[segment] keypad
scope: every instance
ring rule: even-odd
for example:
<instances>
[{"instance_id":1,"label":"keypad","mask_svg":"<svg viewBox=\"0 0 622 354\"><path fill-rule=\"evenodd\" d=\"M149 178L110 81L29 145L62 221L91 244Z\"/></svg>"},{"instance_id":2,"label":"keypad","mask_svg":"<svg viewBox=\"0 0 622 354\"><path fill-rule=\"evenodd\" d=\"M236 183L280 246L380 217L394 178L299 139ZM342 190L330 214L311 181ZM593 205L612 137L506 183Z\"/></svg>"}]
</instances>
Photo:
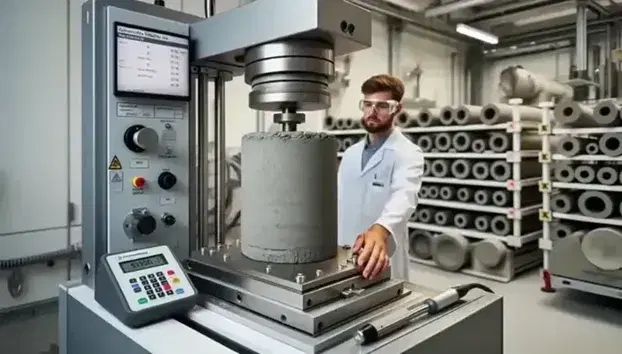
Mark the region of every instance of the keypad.
<instances>
[{"instance_id":1,"label":"keypad","mask_svg":"<svg viewBox=\"0 0 622 354\"><path fill-rule=\"evenodd\" d=\"M176 284L180 284L180 279L175 276L175 272L172 270L168 270L164 272L161 271L148 274L147 275L129 279L130 285L135 293L141 293L145 291L146 297L141 297L139 300L139 304L147 304L147 296L151 301L156 300L159 298L164 298L167 296L172 296L184 294L184 289L180 288L174 289L170 283Z\"/></svg>"}]
</instances>

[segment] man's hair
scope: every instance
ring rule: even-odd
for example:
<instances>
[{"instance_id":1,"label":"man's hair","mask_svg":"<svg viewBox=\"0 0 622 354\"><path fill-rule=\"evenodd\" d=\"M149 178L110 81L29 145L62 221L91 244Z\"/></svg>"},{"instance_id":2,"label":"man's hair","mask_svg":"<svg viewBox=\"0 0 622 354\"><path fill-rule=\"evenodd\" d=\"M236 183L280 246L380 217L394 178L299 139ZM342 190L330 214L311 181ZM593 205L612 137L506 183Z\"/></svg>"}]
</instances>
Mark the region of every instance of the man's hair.
<instances>
[{"instance_id":1,"label":"man's hair","mask_svg":"<svg viewBox=\"0 0 622 354\"><path fill-rule=\"evenodd\" d=\"M361 87L361 91L364 95L368 95L380 92L390 92L393 100L400 102L402 99L405 91L403 82L397 77L385 74L379 74L371 77L364 82Z\"/></svg>"}]
</instances>

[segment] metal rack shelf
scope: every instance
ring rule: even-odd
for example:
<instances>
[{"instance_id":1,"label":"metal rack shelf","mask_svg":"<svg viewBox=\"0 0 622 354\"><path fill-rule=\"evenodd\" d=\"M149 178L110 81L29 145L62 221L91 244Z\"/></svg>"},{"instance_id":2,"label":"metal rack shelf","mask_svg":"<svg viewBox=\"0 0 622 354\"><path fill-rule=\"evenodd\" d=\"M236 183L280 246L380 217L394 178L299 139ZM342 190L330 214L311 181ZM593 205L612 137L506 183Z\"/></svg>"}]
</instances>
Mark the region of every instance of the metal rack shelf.
<instances>
[{"instance_id":1,"label":"metal rack shelf","mask_svg":"<svg viewBox=\"0 0 622 354\"><path fill-rule=\"evenodd\" d=\"M542 204L533 205L517 209L510 207L504 207L481 205L470 203L461 202L430 199L419 199L419 204L444 208L476 211L488 213L505 215L510 219L519 219L523 216L525 216L537 213Z\"/></svg>"},{"instance_id":2,"label":"metal rack shelf","mask_svg":"<svg viewBox=\"0 0 622 354\"><path fill-rule=\"evenodd\" d=\"M569 135L577 137L596 137L608 133L622 133L622 126L610 127L580 128L558 127L554 126L553 111L554 103L546 102L540 105L542 109L542 121L538 130L542 138L542 149L539 159L542 166L542 179L539 183L539 189L542 194L542 208L539 212L539 217L543 224L542 237L538 242L543 254L543 267L542 274L543 284L542 291L553 292L558 288L569 288L613 297L622 298L621 282L613 279L622 275L622 271L612 271L610 276L590 262L581 247L581 236L572 234L562 238L553 229L559 222L564 227L589 230L607 226L622 227L622 217L596 218L577 213L560 213L553 210L551 204L552 196L558 191L570 190L577 192L596 191L610 193L622 193L622 187L616 183L612 185L558 182L553 180L551 176L552 165L559 161L570 163L616 163L622 162L622 156L591 155L583 154L569 157L553 152L551 137L563 135ZM612 284L603 284L608 281Z\"/></svg>"},{"instance_id":3,"label":"metal rack shelf","mask_svg":"<svg viewBox=\"0 0 622 354\"><path fill-rule=\"evenodd\" d=\"M417 229L429 231L437 233L442 233L454 235L458 235L479 240L494 240L502 242L512 247L520 247L530 242L538 240L542 236L542 231L536 231L525 235L515 236L501 236L491 233L453 227L442 226L431 224L415 222L409 222L408 227L412 229Z\"/></svg>"},{"instance_id":4,"label":"metal rack shelf","mask_svg":"<svg viewBox=\"0 0 622 354\"><path fill-rule=\"evenodd\" d=\"M538 177L531 178L515 181L517 180L499 181L468 179L448 178L430 177L423 177L422 180L424 183L445 184L452 185L473 186L488 187L505 188L510 191L519 190L525 187L535 186L539 184L540 178Z\"/></svg>"},{"instance_id":5,"label":"metal rack shelf","mask_svg":"<svg viewBox=\"0 0 622 354\"><path fill-rule=\"evenodd\" d=\"M504 130L509 133L518 132L524 129L538 129L538 122L508 122L493 125L479 124L440 126L421 127L401 128L401 132L409 134L447 132L478 131L495 131ZM366 134L366 131L362 129L347 129L345 130L332 130L324 131L328 134L335 135L361 135Z\"/></svg>"}]
</instances>

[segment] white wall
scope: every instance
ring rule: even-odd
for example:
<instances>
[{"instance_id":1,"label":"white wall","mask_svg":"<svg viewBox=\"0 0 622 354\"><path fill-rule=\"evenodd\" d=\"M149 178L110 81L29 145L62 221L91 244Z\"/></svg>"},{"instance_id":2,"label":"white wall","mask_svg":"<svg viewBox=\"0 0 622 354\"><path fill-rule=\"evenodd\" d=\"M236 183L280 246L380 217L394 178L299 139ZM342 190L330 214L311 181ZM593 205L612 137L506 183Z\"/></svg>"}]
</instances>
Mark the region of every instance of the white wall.
<instances>
[{"instance_id":1,"label":"white wall","mask_svg":"<svg viewBox=\"0 0 622 354\"><path fill-rule=\"evenodd\" d=\"M81 169L81 0L2 0L0 4L0 47L6 49L0 57L0 118L4 124L0 130L0 148L3 153L0 168L0 259L25 256L66 247L68 243L80 241ZM408 28L402 37L402 46L398 52L401 61L397 69L400 74L412 69L418 62L423 70L421 96L438 100L439 105L450 104L450 53L455 50L457 44ZM388 72L388 32L383 18L377 18L373 24L373 47L353 54L349 87L338 97L334 98L330 113L337 117L359 117L360 84L371 75ZM26 279L24 295L16 299L11 298L6 290L7 271L0 271L0 310L54 297L57 293L57 284L69 279L66 264L58 264L53 268L41 266L24 268ZM226 86L227 146L239 147L241 136L255 129L255 113L247 107L249 89L239 76ZM167 7L203 17L203 0L166 0ZM323 112L308 113L305 130L321 130ZM249 0L222 0L217 3L217 13L231 8ZM67 211L69 202L77 205L77 216L70 231ZM72 279L80 279L79 267L74 267ZM455 72L463 73L460 66Z\"/></svg>"}]
</instances>

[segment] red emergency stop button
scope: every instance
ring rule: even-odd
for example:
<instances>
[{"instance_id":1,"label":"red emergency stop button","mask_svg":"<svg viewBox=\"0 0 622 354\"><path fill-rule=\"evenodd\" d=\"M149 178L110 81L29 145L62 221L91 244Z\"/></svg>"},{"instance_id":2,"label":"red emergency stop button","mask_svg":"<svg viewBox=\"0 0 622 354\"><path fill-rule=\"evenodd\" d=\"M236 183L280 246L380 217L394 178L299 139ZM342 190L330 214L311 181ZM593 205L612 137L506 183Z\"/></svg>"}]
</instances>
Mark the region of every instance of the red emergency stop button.
<instances>
[{"instance_id":1,"label":"red emergency stop button","mask_svg":"<svg viewBox=\"0 0 622 354\"><path fill-rule=\"evenodd\" d=\"M146 181L145 178L138 176L133 178L132 183L135 188L142 188L146 185Z\"/></svg>"}]
</instances>

